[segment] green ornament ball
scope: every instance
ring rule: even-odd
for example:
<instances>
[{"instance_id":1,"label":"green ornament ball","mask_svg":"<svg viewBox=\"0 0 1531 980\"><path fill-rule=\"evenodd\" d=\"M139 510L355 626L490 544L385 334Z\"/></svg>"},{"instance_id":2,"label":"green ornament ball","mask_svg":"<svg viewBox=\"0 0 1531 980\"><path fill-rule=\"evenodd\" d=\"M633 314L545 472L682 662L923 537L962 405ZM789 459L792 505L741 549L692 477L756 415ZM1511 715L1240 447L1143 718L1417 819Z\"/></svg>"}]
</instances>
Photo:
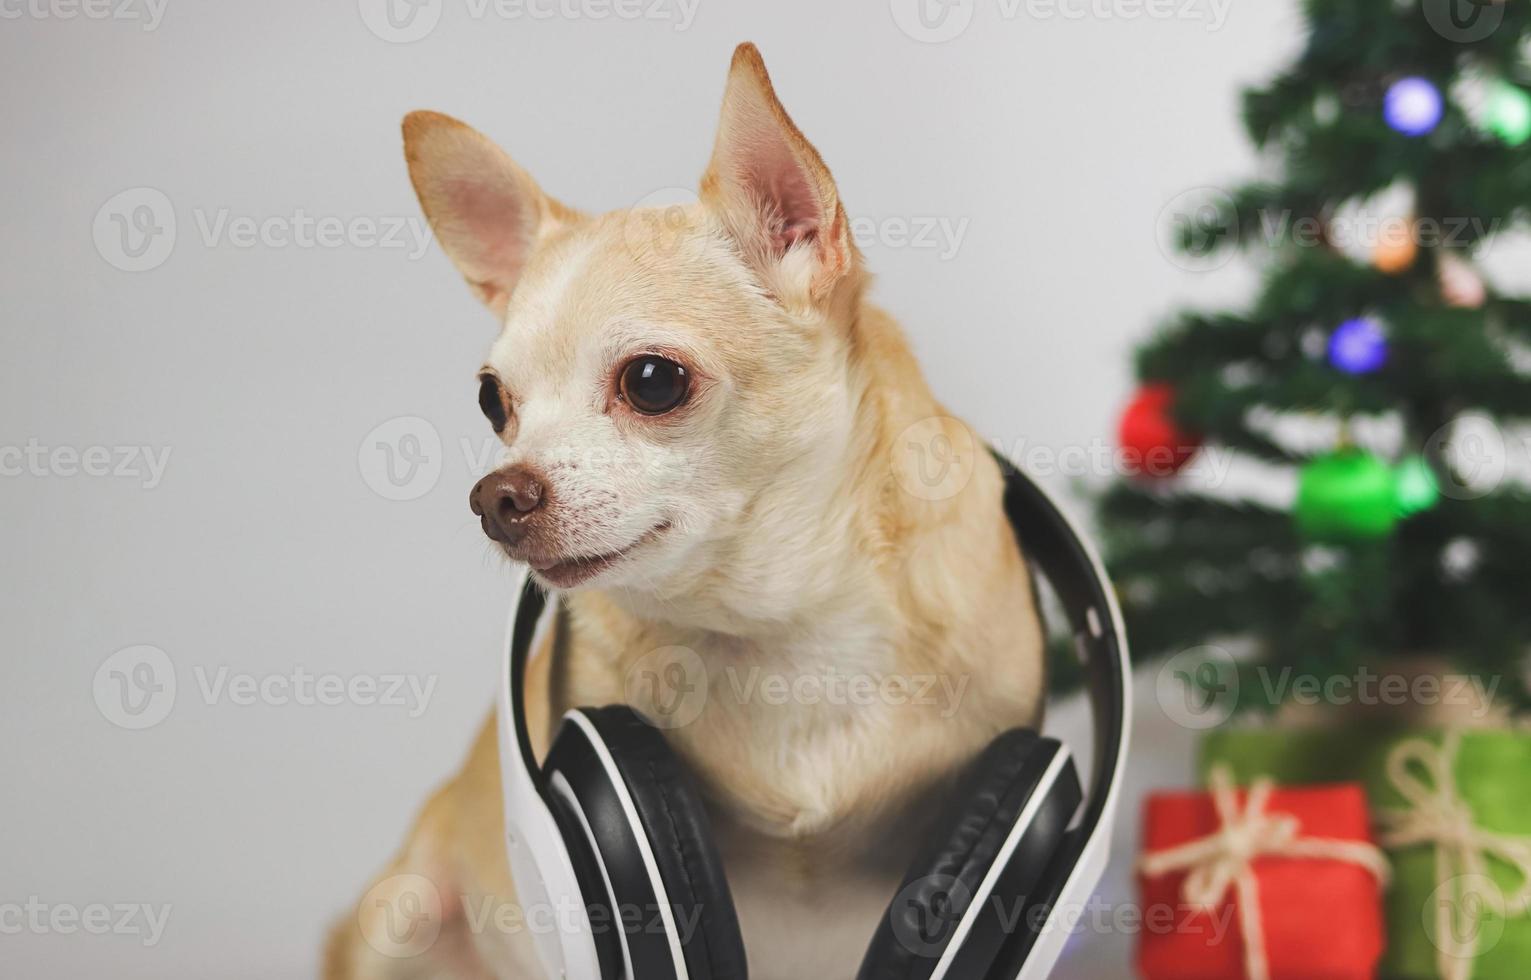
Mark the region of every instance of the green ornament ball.
<instances>
[{"instance_id":1,"label":"green ornament ball","mask_svg":"<svg viewBox=\"0 0 1531 980\"><path fill-rule=\"evenodd\" d=\"M1386 463L1372 454L1347 450L1314 459L1301 468L1295 515L1297 524L1303 534L1312 540L1335 543L1382 538L1391 533L1400 519L1396 474Z\"/></svg>"},{"instance_id":2,"label":"green ornament ball","mask_svg":"<svg viewBox=\"0 0 1531 980\"><path fill-rule=\"evenodd\" d=\"M1418 455L1401 462L1395 472L1397 510L1403 516L1409 516L1429 510L1437 504L1440 498L1440 489L1435 475L1428 461Z\"/></svg>"},{"instance_id":3,"label":"green ornament ball","mask_svg":"<svg viewBox=\"0 0 1531 980\"><path fill-rule=\"evenodd\" d=\"M1498 137L1511 146L1519 146L1531 139L1531 93L1508 82L1497 85L1487 105L1485 120L1487 125Z\"/></svg>"}]
</instances>

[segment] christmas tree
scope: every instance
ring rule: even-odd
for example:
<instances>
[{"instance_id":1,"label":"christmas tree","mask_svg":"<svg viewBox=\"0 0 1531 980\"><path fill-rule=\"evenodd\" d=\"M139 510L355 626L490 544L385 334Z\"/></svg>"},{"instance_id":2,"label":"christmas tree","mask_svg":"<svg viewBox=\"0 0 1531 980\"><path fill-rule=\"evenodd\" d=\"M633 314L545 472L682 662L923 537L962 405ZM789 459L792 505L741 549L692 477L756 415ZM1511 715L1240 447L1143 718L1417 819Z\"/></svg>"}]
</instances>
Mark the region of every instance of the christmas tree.
<instances>
[{"instance_id":1,"label":"christmas tree","mask_svg":"<svg viewBox=\"0 0 1531 980\"><path fill-rule=\"evenodd\" d=\"M1454 0L1308 0L1306 49L1284 74L1244 95L1244 125L1275 176L1207 197L1175 224L1179 253L1197 261L1241 250L1263 265L1263 287L1248 311L1177 314L1138 351L1136 370L1143 387L1123 418L1121 439L1134 475L1110 487L1101 501L1102 534L1139 659L1240 639L1248 650L1237 657L1242 707L1275 706L1248 672L1284 669L1326 679L1423 659L1497 681L1496 703L1516 709L1531 705L1521 666L1531 637L1531 501L1504 464L1531 409L1531 300L1487 285L1476 264L1487 243L1531 218L1531 3ZM1181 469L1199 454L1228 453L1261 474L1271 467L1296 471L1296 505L1273 504L1195 480Z\"/></svg>"}]
</instances>

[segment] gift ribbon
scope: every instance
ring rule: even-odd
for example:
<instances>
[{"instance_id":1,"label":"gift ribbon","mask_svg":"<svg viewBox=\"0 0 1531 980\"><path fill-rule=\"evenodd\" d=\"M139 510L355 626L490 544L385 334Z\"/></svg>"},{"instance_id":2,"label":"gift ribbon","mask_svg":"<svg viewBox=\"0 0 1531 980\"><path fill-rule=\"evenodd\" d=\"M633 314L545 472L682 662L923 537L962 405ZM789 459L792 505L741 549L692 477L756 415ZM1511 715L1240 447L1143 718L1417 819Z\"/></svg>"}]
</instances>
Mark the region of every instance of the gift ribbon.
<instances>
[{"instance_id":1,"label":"gift ribbon","mask_svg":"<svg viewBox=\"0 0 1531 980\"><path fill-rule=\"evenodd\" d=\"M1295 815L1266 812L1275 783L1267 777L1253 782L1241 811L1231 768L1221 764L1210 772L1210 792L1221 826L1215 833L1168 849L1144 854L1138 869L1149 879L1183 871L1187 872L1180 894L1188 905L1209 910L1221 904L1230 887L1236 893L1247 980L1268 980L1270 971L1259 904L1259 887L1253 864L1260 857L1334 861L1358 865L1385 884L1391 874L1388 863L1381 850L1367 842L1301 836L1301 823Z\"/></svg>"},{"instance_id":2,"label":"gift ribbon","mask_svg":"<svg viewBox=\"0 0 1531 980\"><path fill-rule=\"evenodd\" d=\"M1387 757L1386 770L1389 780L1409 806L1379 814L1382 845L1393 850L1428 844L1434 846L1437 893L1451 887L1454 900L1437 900L1435 922L1438 972L1446 980L1469 980L1478 951L1479 920L1485 911L1503 918L1522 915L1531 909L1531 839L1487 831L1477 825L1471 807L1462 799L1456 783L1455 766L1461 743L1461 732L1449 732L1440 747L1422 738L1401 742ZM1521 886L1508 896L1488 874L1490 857L1510 865L1521 878ZM1429 783L1417 776L1416 767L1428 775Z\"/></svg>"}]
</instances>

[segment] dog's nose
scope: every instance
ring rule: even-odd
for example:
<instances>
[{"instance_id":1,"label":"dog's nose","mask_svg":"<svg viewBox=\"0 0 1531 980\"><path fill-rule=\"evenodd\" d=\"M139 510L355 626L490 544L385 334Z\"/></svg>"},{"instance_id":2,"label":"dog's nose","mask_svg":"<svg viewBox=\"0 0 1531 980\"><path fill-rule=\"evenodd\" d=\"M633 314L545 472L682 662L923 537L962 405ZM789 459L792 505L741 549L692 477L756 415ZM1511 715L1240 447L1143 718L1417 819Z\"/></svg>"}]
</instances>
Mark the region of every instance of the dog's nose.
<instances>
[{"instance_id":1,"label":"dog's nose","mask_svg":"<svg viewBox=\"0 0 1531 980\"><path fill-rule=\"evenodd\" d=\"M486 533L492 538L505 544L514 544L524 536L528 519L546 503L546 494L541 476L529 467L517 466L489 474L475 485L470 494L470 510L479 517Z\"/></svg>"}]
</instances>

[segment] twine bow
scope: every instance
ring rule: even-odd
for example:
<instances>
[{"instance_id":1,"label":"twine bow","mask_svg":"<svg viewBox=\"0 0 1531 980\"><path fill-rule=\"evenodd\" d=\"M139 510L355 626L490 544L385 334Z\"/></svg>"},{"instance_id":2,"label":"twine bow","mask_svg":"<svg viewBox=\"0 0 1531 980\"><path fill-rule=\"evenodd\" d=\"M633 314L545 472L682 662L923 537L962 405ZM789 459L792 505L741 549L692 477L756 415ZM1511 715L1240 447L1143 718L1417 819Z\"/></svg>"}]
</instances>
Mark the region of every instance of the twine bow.
<instances>
[{"instance_id":1,"label":"twine bow","mask_svg":"<svg viewBox=\"0 0 1531 980\"><path fill-rule=\"evenodd\" d=\"M1219 765L1210 774L1210 790L1221 827L1211 835L1143 856L1139 869L1149 879L1186 870L1181 897L1190 906L1211 909L1221 904L1230 887L1236 892L1247 980L1268 980L1270 971L1259 904L1259 888L1253 864L1258 857L1335 861L1359 865L1384 884L1390 876L1389 864L1380 849L1365 842L1301 836L1301 823L1295 815L1266 812L1275 783L1267 777L1253 783L1241 811L1231 769Z\"/></svg>"},{"instance_id":2,"label":"twine bow","mask_svg":"<svg viewBox=\"0 0 1531 980\"><path fill-rule=\"evenodd\" d=\"M1379 814L1383 845L1392 850L1433 844L1437 890L1434 943L1437 948L1437 970L1447 980L1470 980L1479 945L1480 919L1486 911L1502 918L1522 915L1531 909L1531 839L1487 831L1477 825L1471 807L1462 799L1456 785L1455 766L1461 743L1461 732L1448 732L1441 747L1421 738L1401 742L1389 755L1385 768L1391 784L1407 802L1407 807ZM1519 888L1509 895L1488 875L1490 857L1510 865L1522 880ZM1428 783L1417 775L1414 768L1422 769L1429 777Z\"/></svg>"}]
</instances>

